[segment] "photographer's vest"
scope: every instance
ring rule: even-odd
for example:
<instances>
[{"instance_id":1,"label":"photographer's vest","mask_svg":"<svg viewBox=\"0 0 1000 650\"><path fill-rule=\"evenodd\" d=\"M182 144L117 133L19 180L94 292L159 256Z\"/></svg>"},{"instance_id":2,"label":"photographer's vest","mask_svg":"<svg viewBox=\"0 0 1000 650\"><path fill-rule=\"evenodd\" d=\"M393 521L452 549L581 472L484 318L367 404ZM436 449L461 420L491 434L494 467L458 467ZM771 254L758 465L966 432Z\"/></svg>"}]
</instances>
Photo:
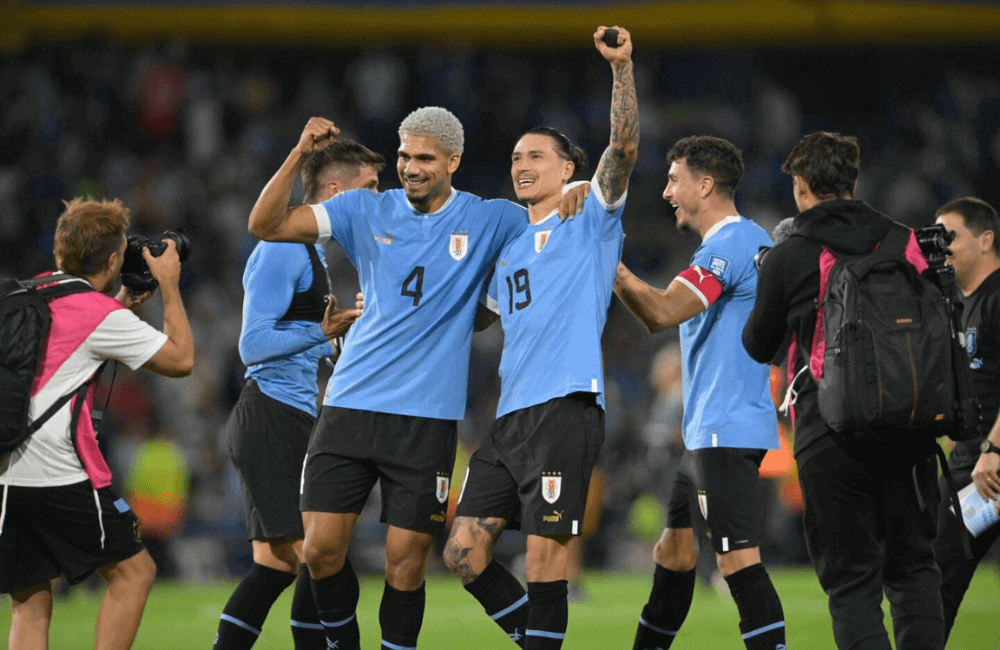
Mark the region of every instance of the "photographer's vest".
<instances>
[{"instance_id":1,"label":"photographer's vest","mask_svg":"<svg viewBox=\"0 0 1000 650\"><path fill-rule=\"evenodd\" d=\"M330 285L330 280L326 269L323 265L315 245L307 244L305 245L312 267L312 284L306 291L294 294L288 309L278 321L301 321L322 322L324 317L327 303L331 292Z\"/></svg>"}]
</instances>

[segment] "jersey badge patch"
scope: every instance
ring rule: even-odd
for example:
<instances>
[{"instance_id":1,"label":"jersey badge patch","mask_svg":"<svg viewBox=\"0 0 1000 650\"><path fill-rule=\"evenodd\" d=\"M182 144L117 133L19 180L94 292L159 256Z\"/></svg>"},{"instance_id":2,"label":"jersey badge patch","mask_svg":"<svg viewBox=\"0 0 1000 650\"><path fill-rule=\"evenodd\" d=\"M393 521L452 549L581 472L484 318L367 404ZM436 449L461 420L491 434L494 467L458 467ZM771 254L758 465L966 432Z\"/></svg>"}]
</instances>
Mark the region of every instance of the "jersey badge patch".
<instances>
[{"instance_id":1,"label":"jersey badge patch","mask_svg":"<svg viewBox=\"0 0 1000 650\"><path fill-rule=\"evenodd\" d=\"M449 488L450 480L448 476L440 474L436 477L436 497L439 503L445 503L448 499Z\"/></svg>"},{"instance_id":2,"label":"jersey badge patch","mask_svg":"<svg viewBox=\"0 0 1000 650\"><path fill-rule=\"evenodd\" d=\"M449 253L454 260L462 260L467 254L469 243L469 235L467 231L453 231L450 236L449 241Z\"/></svg>"},{"instance_id":3,"label":"jersey badge patch","mask_svg":"<svg viewBox=\"0 0 1000 650\"><path fill-rule=\"evenodd\" d=\"M721 279L725 278L725 275L730 265L730 260L716 255L712 255L709 261L709 265L708 269L716 276Z\"/></svg>"},{"instance_id":4,"label":"jersey badge patch","mask_svg":"<svg viewBox=\"0 0 1000 650\"><path fill-rule=\"evenodd\" d=\"M534 249L536 253L541 253L549 240L552 231L550 230L535 232L534 235Z\"/></svg>"},{"instance_id":5,"label":"jersey badge patch","mask_svg":"<svg viewBox=\"0 0 1000 650\"><path fill-rule=\"evenodd\" d=\"M697 496L699 507L704 518L707 522L708 518L707 515L708 511L707 496L704 492L699 492Z\"/></svg>"},{"instance_id":6,"label":"jersey badge patch","mask_svg":"<svg viewBox=\"0 0 1000 650\"><path fill-rule=\"evenodd\" d=\"M384 233L386 234L383 236L374 235L374 239L379 243L387 245L391 245L394 241L395 237L388 233Z\"/></svg>"},{"instance_id":7,"label":"jersey badge patch","mask_svg":"<svg viewBox=\"0 0 1000 650\"><path fill-rule=\"evenodd\" d=\"M546 502L553 504L558 500L561 494L561 485L562 479L561 472L548 473L543 472L541 476L541 485L542 495Z\"/></svg>"}]
</instances>

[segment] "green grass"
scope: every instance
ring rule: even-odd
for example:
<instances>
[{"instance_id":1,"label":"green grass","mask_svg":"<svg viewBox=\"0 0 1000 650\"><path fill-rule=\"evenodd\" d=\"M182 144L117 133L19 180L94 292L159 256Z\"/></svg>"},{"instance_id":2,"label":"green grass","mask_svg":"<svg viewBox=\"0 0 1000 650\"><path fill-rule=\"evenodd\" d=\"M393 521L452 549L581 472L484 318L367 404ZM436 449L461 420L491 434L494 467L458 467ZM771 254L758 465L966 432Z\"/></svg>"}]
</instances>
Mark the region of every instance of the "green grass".
<instances>
[{"instance_id":1,"label":"green grass","mask_svg":"<svg viewBox=\"0 0 1000 650\"><path fill-rule=\"evenodd\" d=\"M214 638L219 614L235 583L187 583L160 581L154 588L134 647L139 650L173 648L209 648ZM583 577L588 601L571 604L569 630L564 648L570 650L631 648L638 614L648 593L650 576L593 572ZM419 646L426 650L514 648L452 576L434 576L428 579L428 602ZM783 568L770 571L785 606L789 650L810 650L834 648L826 600L810 568ZM966 597L948 650L986 650L1000 648L1000 629L997 625L999 581L996 565L982 565ZM708 649L715 650L743 650L737 626L737 614L732 599L700 585L690 614L672 650ZM92 649L98 598L77 588L69 599L56 601L50 647L59 650ZM382 582L380 576L362 577L359 617L365 650L379 648L378 611ZM293 647L287 622L291 595L289 589L275 606L255 649L289 649ZM9 623L9 603L0 607L0 638L6 640Z\"/></svg>"}]
</instances>

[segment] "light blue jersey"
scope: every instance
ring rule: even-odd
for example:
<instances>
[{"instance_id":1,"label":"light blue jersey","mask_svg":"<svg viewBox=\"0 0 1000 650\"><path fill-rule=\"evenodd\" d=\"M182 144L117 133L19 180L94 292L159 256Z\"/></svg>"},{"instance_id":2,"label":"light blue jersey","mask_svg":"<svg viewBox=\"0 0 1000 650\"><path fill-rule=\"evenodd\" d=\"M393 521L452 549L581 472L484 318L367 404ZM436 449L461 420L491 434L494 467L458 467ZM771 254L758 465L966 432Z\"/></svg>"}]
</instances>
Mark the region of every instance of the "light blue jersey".
<instances>
[{"instance_id":1,"label":"light blue jersey","mask_svg":"<svg viewBox=\"0 0 1000 650\"><path fill-rule=\"evenodd\" d=\"M255 379L264 395L316 416L317 376L319 359L334 353L318 322L302 320L281 320L291 304L294 294L307 292L313 284L313 269L306 247L301 244L260 242L250 256L243 275L244 297L243 320L239 342L240 357L247 368L246 377ZM321 262L326 269L326 260L321 246L315 246Z\"/></svg>"},{"instance_id":2,"label":"light blue jersey","mask_svg":"<svg viewBox=\"0 0 1000 650\"><path fill-rule=\"evenodd\" d=\"M499 313L504 331L504 344L500 366L501 388L497 417L579 391L596 393L599 404L604 407L604 385L601 342L624 238L621 221L625 200L624 194L613 207L606 204L597 183L593 183L582 214L563 222L556 213L533 225L505 247L498 260L488 293L490 308Z\"/></svg>"},{"instance_id":3,"label":"light blue jersey","mask_svg":"<svg viewBox=\"0 0 1000 650\"><path fill-rule=\"evenodd\" d=\"M395 414L453 420L463 419L466 407L473 320L486 275L504 245L524 230L528 223L526 209L505 200L484 200L471 194L454 190L442 208L431 214L418 213L408 202L402 189L377 194L364 190L346 191L314 207L322 241L332 236L344 249L357 270L365 304L363 314L349 330L342 353L324 399L325 405Z\"/></svg>"},{"instance_id":4,"label":"light blue jersey","mask_svg":"<svg viewBox=\"0 0 1000 650\"><path fill-rule=\"evenodd\" d=\"M751 359L742 345L741 333L756 300L757 274L753 259L761 246L770 246L772 242L765 230L753 222L741 217L729 217L709 231L691 259L692 267L677 277L705 300L705 296L694 285L698 278L711 274L721 285L721 294L705 291L711 297L705 311L681 324L680 337L683 362L684 416L684 441L688 449L723 447L774 449L778 447L777 419L769 388L769 367Z\"/></svg>"}]
</instances>

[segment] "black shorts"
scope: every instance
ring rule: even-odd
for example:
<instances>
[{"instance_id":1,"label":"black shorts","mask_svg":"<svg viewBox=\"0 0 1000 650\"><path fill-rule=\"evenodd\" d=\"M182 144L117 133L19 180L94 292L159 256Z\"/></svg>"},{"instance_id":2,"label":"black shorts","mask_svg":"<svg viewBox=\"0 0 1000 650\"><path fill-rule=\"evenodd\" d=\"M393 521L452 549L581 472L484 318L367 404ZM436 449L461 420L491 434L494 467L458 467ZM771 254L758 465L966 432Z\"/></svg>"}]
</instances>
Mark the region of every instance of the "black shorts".
<instances>
[{"instance_id":1,"label":"black shorts","mask_svg":"<svg viewBox=\"0 0 1000 650\"><path fill-rule=\"evenodd\" d=\"M667 528L691 528L693 511L697 509L705 520L714 551L720 554L734 550L758 547L763 528L762 494L759 468L767 450L735 448L708 448L685 452L671 490L667 511Z\"/></svg>"},{"instance_id":2,"label":"black shorts","mask_svg":"<svg viewBox=\"0 0 1000 650\"><path fill-rule=\"evenodd\" d=\"M455 421L324 406L311 438L302 475L301 510L334 513L360 513L376 481L380 481L382 501L381 521L398 528L432 534L437 533L445 522L457 441L457 425Z\"/></svg>"},{"instance_id":3,"label":"black shorts","mask_svg":"<svg viewBox=\"0 0 1000 650\"><path fill-rule=\"evenodd\" d=\"M542 404L509 413L496 421L489 436L471 457L457 511L457 516L506 519L509 528L536 535L580 535L590 478L605 436L604 413L592 393L574 393Z\"/></svg>"},{"instance_id":4,"label":"black shorts","mask_svg":"<svg viewBox=\"0 0 1000 650\"><path fill-rule=\"evenodd\" d=\"M85 481L71 485L41 488L10 486L6 505L7 512L0 534L0 593L14 593L45 583L61 575L71 584L77 584L87 578L97 568L130 558L143 550L139 521L127 503L109 488L97 489L100 511L90 481Z\"/></svg>"},{"instance_id":5,"label":"black shorts","mask_svg":"<svg viewBox=\"0 0 1000 650\"><path fill-rule=\"evenodd\" d=\"M305 536L299 506L299 492L302 468L315 418L308 413L278 401L264 394L252 378L246 384L228 420L227 435L231 458L241 478L244 515L249 539L267 539Z\"/></svg>"}]
</instances>

